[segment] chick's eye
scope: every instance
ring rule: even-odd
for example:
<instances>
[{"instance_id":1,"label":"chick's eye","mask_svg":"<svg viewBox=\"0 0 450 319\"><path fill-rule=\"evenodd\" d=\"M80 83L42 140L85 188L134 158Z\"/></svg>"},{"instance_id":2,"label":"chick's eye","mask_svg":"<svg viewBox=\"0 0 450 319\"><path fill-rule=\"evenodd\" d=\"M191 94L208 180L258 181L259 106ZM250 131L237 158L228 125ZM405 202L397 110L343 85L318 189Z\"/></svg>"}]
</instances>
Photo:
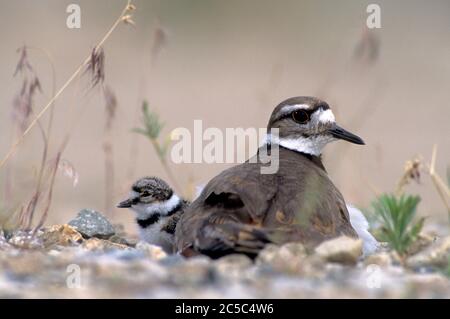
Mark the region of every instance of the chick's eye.
<instances>
[{"instance_id":1,"label":"chick's eye","mask_svg":"<svg viewBox=\"0 0 450 319\"><path fill-rule=\"evenodd\" d=\"M292 117L294 121L300 124L304 124L308 122L309 120L309 116L307 112L303 110L297 110L292 113Z\"/></svg>"}]
</instances>

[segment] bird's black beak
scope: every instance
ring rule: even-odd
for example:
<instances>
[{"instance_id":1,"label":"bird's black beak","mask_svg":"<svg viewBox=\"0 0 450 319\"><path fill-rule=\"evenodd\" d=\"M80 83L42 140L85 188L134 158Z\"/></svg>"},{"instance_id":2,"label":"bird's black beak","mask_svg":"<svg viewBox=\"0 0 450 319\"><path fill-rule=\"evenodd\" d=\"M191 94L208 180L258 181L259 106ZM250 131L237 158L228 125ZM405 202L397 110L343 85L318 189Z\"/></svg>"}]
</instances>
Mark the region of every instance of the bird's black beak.
<instances>
[{"instance_id":1,"label":"bird's black beak","mask_svg":"<svg viewBox=\"0 0 450 319\"><path fill-rule=\"evenodd\" d=\"M354 134L346 130L335 124L329 131L330 134L334 137L338 139L346 140L347 141L356 144L363 145L365 144L363 140L361 138Z\"/></svg>"},{"instance_id":2,"label":"bird's black beak","mask_svg":"<svg viewBox=\"0 0 450 319\"><path fill-rule=\"evenodd\" d=\"M138 197L131 197L125 200L120 202L117 206L117 208L130 208L132 205L137 204L137 203L139 199Z\"/></svg>"}]
</instances>

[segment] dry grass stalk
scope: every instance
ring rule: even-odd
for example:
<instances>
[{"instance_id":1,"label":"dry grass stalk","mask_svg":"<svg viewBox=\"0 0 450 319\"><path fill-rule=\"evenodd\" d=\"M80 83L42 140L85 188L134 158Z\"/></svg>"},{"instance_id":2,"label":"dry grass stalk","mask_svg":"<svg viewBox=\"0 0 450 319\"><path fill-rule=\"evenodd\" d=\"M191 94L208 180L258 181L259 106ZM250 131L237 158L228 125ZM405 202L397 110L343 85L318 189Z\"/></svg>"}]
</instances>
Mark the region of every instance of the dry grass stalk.
<instances>
[{"instance_id":1,"label":"dry grass stalk","mask_svg":"<svg viewBox=\"0 0 450 319\"><path fill-rule=\"evenodd\" d=\"M23 132L26 128L32 112L33 99L38 92L42 93L40 81L30 62L29 63L27 47L23 46L17 50L20 55L14 74L14 78L20 73L22 76L22 85L20 90L14 99L13 104L13 109L14 121L17 125L20 131Z\"/></svg>"},{"instance_id":2,"label":"dry grass stalk","mask_svg":"<svg viewBox=\"0 0 450 319\"><path fill-rule=\"evenodd\" d=\"M53 104L65 90L83 70L87 66L91 60L92 54L84 60L70 77L66 81L63 85L53 96L50 100L33 119L23 132L17 141L11 146L9 150L0 163L0 170L14 153L18 147L43 115L50 109ZM119 24L124 21L124 16L130 15L131 11L135 10L135 6L131 4L131 0L128 0L126 5L119 17L99 42L94 48L94 52L101 48L106 41L110 36ZM23 66L26 68L26 64Z\"/></svg>"},{"instance_id":3,"label":"dry grass stalk","mask_svg":"<svg viewBox=\"0 0 450 319\"><path fill-rule=\"evenodd\" d=\"M405 187L413 181L420 183L421 173L423 171L430 175L433 184L439 196L443 202L446 208L448 213L449 221L450 223L450 191L449 187L438 174L435 169L437 156L437 145L434 145L432 151L431 162L430 164L424 163L420 158L416 158L412 160L408 160L405 164L404 172L399 181L396 188L395 193L397 197L401 196L404 192Z\"/></svg>"},{"instance_id":4,"label":"dry grass stalk","mask_svg":"<svg viewBox=\"0 0 450 319\"><path fill-rule=\"evenodd\" d=\"M115 95L111 89L107 85L104 90L105 106L105 111L106 121L105 126L103 148L105 159L105 210L108 214L112 214L114 208L113 204L114 196L115 174L114 167L114 159L112 129L112 124L115 117L117 106L117 100Z\"/></svg>"},{"instance_id":5,"label":"dry grass stalk","mask_svg":"<svg viewBox=\"0 0 450 319\"><path fill-rule=\"evenodd\" d=\"M27 217L28 222L27 224L27 228L30 228L32 224L34 214L41 195L43 186L44 178L45 167L47 159L49 146L48 136L39 120L38 122L38 126L41 133L44 145L43 148L43 152L37 180L35 192L32 197L30 202L25 212Z\"/></svg>"},{"instance_id":6,"label":"dry grass stalk","mask_svg":"<svg viewBox=\"0 0 450 319\"><path fill-rule=\"evenodd\" d=\"M53 57L52 56L49 51L45 49L37 47L27 47L30 49L36 50L42 52L48 60L51 67L52 79L52 90L51 92L52 96L55 95L56 89L56 70ZM50 144L52 125L53 125L54 109L54 102L50 107L48 124L46 133L47 133L48 144Z\"/></svg>"},{"instance_id":7,"label":"dry grass stalk","mask_svg":"<svg viewBox=\"0 0 450 319\"><path fill-rule=\"evenodd\" d=\"M43 213L39 222L35 228L33 233L36 233L37 230L42 227L45 222L46 218L47 220L49 210L52 202L53 188L55 181L56 173L58 169L61 157L61 152L58 152L53 166L51 175L50 184L48 190L47 201Z\"/></svg>"},{"instance_id":8,"label":"dry grass stalk","mask_svg":"<svg viewBox=\"0 0 450 319\"><path fill-rule=\"evenodd\" d=\"M113 149L112 124L115 117L117 106L117 99L114 93L108 85L104 86L105 74L105 55L103 49L101 48L97 50L93 50L90 61L87 65L84 73L89 73L91 77L91 89L99 85L101 85L103 92L103 96L105 100L105 120L104 139L102 147L104 152L105 166L105 212L111 215L114 209L113 203L114 197L114 162ZM128 15L123 17L123 21L127 23L131 23L131 16Z\"/></svg>"},{"instance_id":9,"label":"dry grass stalk","mask_svg":"<svg viewBox=\"0 0 450 319\"><path fill-rule=\"evenodd\" d=\"M22 87L15 99L13 104L16 124L20 134L25 129L29 118L33 113L33 101L37 92L43 92L41 86L40 81L28 58L28 48L24 46L18 49L20 55L18 63L15 70L14 77L21 73L22 79ZM31 225L35 211L41 195L43 179L48 152L48 135L45 130L40 121L38 119L37 124L43 140L43 151L41 163L38 173L38 176L35 191L27 205L22 207L20 220L28 227ZM8 186L12 189L12 184ZM10 165L8 169L12 169ZM55 80L53 77L53 84Z\"/></svg>"},{"instance_id":10,"label":"dry grass stalk","mask_svg":"<svg viewBox=\"0 0 450 319\"><path fill-rule=\"evenodd\" d=\"M105 212L111 215L114 209L113 203L114 199L114 165L112 129L112 124L115 117L117 106L117 99L114 93L108 85L104 86L105 74L105 55L103 49L101 48L98 50L93 50L90 61L87 65L85 72L90 74L91 89L99 85L101 85L103 92L103 96L105 100L105 118L104 139L102 147L104 153L105 167L104 175L105 173ZM123 16L123 21L127 23L131 23L131 15Z\"/></svg>"},{"instance_id":11,"label":"dry grass stalk","mask_svg":"<svg viewBox=\"0 0 450 319\"><path fill-rule=\"evenodd\" d=\"M61 88L58 92L54 93L49 102L25 129L20 137L17 141L10 149L7 155L0 164L0 168L5 164L35 124L39 126L45 143L44 150L44 154L40 171L36 190L28 204L22 208L18 219L21 227L26 227L30 229L33 222L34 213L40 198L44 192L43 181L48 179L47 192L47 199L43 213L38 224L35 228L35 231L42 226L47 218L50 208L52 200L53 189L58 169L62 169L64 174L72 178L74 187L78 181L78 174L72 165L65 161L61 161L61 156L68 142L70 135L70 130L63 140L60 147L55 160L51 162L49 173L44 179L44 175L48 146L48 139L40 122L40 119L45 112L50 109L50 119L48 129L50 133L54 102L58 97L76 77L80 75L82 70L86 67L92 73L92 87L104 81L104 55L101 46L107 39L121 21L124 14L134 10L134 6L128 1L127 5L121 15L95 48L91 54L80 66ZM16 68L16 73L32 70L31 65L26 58L27 56L26 52L21 54L18 65ZM30 88L25 87L22 91L26 93L33 93L40 88L39 81L34 80L30 82L31 84Z\"/></svg>"},{"instance_id":12,"label":"dry grass stalk","mask_svg":"<svg viewBox=\"0 0 450 319\"><path fill-rule=\"evenodd\" d=\"M428 171L430 175L434 185L437 191L447 210L448 214L449 221L450 223L450 189L442 179L437 173L435 169L437 154L437 146L436 143L433 147L431 161L430 165L428 165Z\"/></svg>"}]
</instances>

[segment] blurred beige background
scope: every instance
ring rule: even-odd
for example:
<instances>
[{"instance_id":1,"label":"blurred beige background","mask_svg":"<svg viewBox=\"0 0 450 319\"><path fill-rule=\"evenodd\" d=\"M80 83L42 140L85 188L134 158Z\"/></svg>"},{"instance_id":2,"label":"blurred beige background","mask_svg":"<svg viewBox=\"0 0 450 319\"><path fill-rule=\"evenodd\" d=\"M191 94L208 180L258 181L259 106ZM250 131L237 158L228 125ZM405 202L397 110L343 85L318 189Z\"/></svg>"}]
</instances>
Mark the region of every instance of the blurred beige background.
<instances>
[{"instance_id":1,"label":"blurred beige background","mask_svg":"<svg viewBox=\"0 0 450 319\"><path fill-rule=\"evenodd\" d=\"M365 208L375 196L374 191L393 191L406 160L420 154L429 162L433 143L439 144L437 170L443 177L450 162L450 1L376 1L381 7L382 28L364 34L368 1L232 0L155 0L149 1L135 0L136 10L133 17L137 27L122 25L112 35L104 47L106 58L106 82L118 97L118 111L113 125L115 177L114 202L124 197L132 180L143 175L156 175L167 178L148 140L131 132L137 121L143 99L148 99L151 107L158 112L165 123L164 134L179 126L192 128L194 119L204 119L204 127L264 127L274 106L283 99L297 95L316 95L329 102L342 126L363 137L367 145L362 147L339 142L327 147L323 160L331 176L349 202ZM58 89L92 49L120 13L126 1L110 0L39 0L1 1L0 82L0 156L6 154L12 139L12 101L22 82L12 76L19 57L15 50L22 45L44 48L53 55ZM98 89L88 92L89 80L85 75L66 90L57 102L52 140L52 155L73 120L68 110L75 108L77 114L82 113L63 157L74 165L80 178L75 189L68 178L58 175L48 223L66 223L80 208L89 207L104 211L105 164L103 149L105 114L104 100ZM14 197L9 206L16 206L29 200L32 193L42 148L39 132L35 129L12 159L14 176ZM169 164L183 186L204 183L231 164L174 164ZM420 213L446 222L446 211L427 175L422 177L422 185L409 187L408 191L422 195ZM44 94L37 97L34 106L37 111L45 104L51 94L51 66L41 51L29 50L29 57L40 78ZM81 29L68 29L66 8L71 2L81 5ZM357 48L369 39L379 41L378 54L375 59L368 58L365 51L358 55ZM106 213L133 231L131 212L119 210ZM164 41L155 49L155 29L164 34ZM0 176L2 190L6 172L2 169ZM138 152L133 151L133 138Z\"/></svg>"}]
</instances>

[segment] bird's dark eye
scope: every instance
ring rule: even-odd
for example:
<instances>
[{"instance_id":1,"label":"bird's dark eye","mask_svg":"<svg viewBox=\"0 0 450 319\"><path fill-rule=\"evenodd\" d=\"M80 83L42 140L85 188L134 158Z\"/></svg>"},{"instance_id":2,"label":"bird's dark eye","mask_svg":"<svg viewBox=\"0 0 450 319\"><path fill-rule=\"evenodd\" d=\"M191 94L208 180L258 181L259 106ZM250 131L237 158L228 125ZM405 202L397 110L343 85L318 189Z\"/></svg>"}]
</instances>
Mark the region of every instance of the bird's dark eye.
<instances>
[{"instance_id":1,"label":"bird's dark eye","mask_svg":"<svg viewBox=\"0 0 450 319\"><path fill-rule=\"evenodd\" d=\"M297 110L292 113L292 117L294 121L300 124L304 124L308 122L309 120L309 116L307 112L303 110Z\"/></svg>"}]
</instances>

